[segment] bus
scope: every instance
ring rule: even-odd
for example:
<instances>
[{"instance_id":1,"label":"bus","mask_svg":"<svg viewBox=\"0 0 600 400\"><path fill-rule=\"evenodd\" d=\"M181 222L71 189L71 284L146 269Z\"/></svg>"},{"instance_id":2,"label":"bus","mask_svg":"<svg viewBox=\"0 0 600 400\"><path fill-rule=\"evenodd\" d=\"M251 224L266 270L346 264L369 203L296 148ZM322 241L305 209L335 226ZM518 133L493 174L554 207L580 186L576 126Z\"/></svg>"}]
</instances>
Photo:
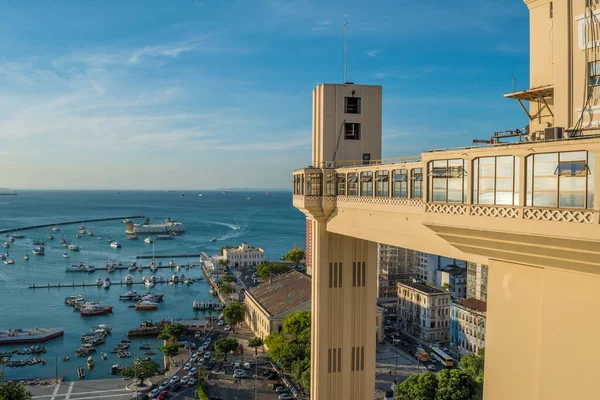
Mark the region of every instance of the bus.
<instances>
[{"instance_id":1,"label":"bus","mask_svg":"<svg viewBox=\"0 0 600 400\"><path fill-rule=\"evenodd\" d=\"M431 350L431 356L441 363L443 365L447 367L453 367L454 365L454 360L444 352L440 349L437 347L432 347Z\"/></svg>"}]
</instances>

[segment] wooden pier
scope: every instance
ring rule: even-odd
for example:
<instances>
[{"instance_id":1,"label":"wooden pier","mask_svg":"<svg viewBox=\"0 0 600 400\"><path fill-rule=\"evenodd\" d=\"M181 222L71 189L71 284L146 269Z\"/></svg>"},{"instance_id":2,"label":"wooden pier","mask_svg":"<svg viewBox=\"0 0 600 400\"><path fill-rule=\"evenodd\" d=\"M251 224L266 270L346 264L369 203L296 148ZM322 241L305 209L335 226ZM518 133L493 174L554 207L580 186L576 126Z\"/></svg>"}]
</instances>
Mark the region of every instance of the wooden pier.
<instances>
[{"instance_id":1,"label":"wooden pier","mask_svg":"<svg viewBox=\"0 0 600 400\"><path fill-rule=\"evenodd\" d=\"M45 224L36 225L24 227L15 228L0 230L0 234L8 233L41 228L56 226L68 225L95 222L110 221L115 220L134 219L145 218L145 215L143 213L140 215L131 216L115 217L111 217L91 219L78 220Z\"/></svg>"}]
</instances>

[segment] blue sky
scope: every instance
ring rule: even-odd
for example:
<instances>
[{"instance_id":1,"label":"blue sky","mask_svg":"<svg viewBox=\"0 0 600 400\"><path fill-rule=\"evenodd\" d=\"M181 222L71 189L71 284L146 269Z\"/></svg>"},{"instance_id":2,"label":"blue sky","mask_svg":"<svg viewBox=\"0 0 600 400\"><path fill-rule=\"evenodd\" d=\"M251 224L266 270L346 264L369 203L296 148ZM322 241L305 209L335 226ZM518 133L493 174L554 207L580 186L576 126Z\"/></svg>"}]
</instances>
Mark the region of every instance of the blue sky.
<instances>
[{"instance_id":1,"label":"blue sky","mask_svg":"<svg viewBox=\"0 0 600 400\"><path fill-rule=\"evenodd\" d=\"M475 138L488 138L494 131L522 127L528 122L518 104L501 96L513 90L511 78L516 78L519 90L528 87L528 10L521 0L481 1L468 0L423 2L418 0L346 1L265 0L212 2L204 0L72 1L4 1L0 6L0 166L3 170L0 187L78 189L207 189L223 187L290 188L291 170L310 164L311 90L319 83L340 83L343 79L343 20L348 19L348 80L363 84L383 85L384 157L412 155L427 149L468 145Z\"/></svg>"}]
</instances>

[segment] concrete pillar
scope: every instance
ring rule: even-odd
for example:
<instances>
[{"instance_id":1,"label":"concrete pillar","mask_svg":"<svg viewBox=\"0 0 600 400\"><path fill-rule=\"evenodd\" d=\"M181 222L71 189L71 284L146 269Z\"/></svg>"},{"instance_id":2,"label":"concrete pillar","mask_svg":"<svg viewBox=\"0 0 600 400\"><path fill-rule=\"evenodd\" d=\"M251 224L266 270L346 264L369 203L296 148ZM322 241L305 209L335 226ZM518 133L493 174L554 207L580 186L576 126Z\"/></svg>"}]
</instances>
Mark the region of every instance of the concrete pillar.
<instances>
[{"instance_id":1,"label":"concrete pillar","mask_svg":"<svg viewBox=\"0 0 600 400\"><path fill-rule=\"evenodd\" d=\"M316 222L313 228L314 246L312 294L311 399L318 400L340 399L361 400L373 397L375 388L376 323L376 280L377 276L376 261L377 252L376 243L336 234L328 233L323 222Z\"/></svg>"},{"instance_id":2,"label":"concrete pillar","mask_svg":"<svg viewBox=\"0 0 600 400\"><path fill-rule=\"evenodd\" d=\"M597 398L596 376L597 361L600 356L600 349L597 343L597 335L600 325L597 317L600 306L600 276L491 260L489 264L484 393L484 400L557 400L571 398Z\"/></svg>"}]
</instances>

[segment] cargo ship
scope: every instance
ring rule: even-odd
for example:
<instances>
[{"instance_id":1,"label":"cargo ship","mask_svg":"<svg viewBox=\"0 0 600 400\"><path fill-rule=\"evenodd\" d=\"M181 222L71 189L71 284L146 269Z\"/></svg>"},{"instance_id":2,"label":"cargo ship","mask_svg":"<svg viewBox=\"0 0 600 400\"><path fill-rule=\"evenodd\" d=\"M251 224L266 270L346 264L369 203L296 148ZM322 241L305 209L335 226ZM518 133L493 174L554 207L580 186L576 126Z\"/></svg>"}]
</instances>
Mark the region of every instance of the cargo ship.
<instances>
[{"instance_id":1,"label":"cargo ship","mask_svg":"<svg viewBox=\"0 0 600 400\"><path fill-rule=\"evenodd\" d=\"M174 221L169 218L162 224L152 224L148 223L142 224L138 224L130 223L126 224L126 233L130 235L135 234L145 234L152 233L161 234L182 233L185 231L185 227L183 223Z\"/></svg>"},{"instance_id":2,"label":"cargo ship","mask_svg":"<svg viewBox=\"0 0 600 400\"><path fill-rule=\"evenodd\" d=\"M17 192L15 191L3 188L0 188L0 196L13 196L17 195Z\"/></svg>"},{"instance_id":3,"label":"cargo ship","mask_svg":"<svg viewBox=\"0 0 600 400\"><path fill-rule=\"evenodd\" d=\"M0 344L8 344L25 343L46 341L63 335L65 330L62 328L35 328L33 329L20 329L0 330Z\"/></svg>"}]
</instances>

